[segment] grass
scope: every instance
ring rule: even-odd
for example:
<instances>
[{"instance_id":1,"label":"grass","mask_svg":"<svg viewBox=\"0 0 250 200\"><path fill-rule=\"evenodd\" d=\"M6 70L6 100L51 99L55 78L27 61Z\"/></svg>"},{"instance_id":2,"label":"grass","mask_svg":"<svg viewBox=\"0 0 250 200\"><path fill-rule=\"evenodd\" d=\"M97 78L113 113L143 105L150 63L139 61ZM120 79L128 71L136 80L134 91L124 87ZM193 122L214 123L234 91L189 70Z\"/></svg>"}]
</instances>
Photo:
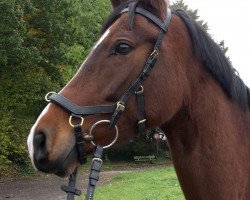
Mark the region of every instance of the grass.
<instances>
[{"instance_id":1,"label":"grass","mask_svg":"<svg viewBox=\"0 0 250 200\"><path fill-rule=\"evenodd\" d=\"M164 167L166 168L161 168L141 170L122 174L112 177L112 183L104 186L97 187L94 197L95 200L185 200L180 187L173 167ZM83 196L76 200L86 200Z\"/></svg>"}]
</instances>

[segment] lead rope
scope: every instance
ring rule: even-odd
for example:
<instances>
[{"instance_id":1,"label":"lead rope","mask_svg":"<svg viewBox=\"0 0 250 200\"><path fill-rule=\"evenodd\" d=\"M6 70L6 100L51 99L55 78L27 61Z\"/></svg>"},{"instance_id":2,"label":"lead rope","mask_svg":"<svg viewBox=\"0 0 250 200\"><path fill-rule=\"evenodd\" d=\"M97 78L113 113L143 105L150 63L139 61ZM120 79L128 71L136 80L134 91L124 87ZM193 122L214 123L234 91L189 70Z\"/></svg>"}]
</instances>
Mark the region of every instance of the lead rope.
<instances>
[{"instance_id":1,"label":"lead rope","mask_svg":"<svg viewBox=\"0 0 250 200\"><path fill-rule=\"evenodd\" d=\"M97 145L94 152L93 157L90 174L89 177L89 181L86 196L86 200L93 200L95 188L99 179L99 175L101 170L102 162L103 162L102 159L103 148L101 146ZM75 188L77 172L77 167L76 169L70 176L68 186L64 185L61 188L63 191L67 193L67 200L74 200L74 196L76 195L79 196L82 194L81 191Z\"/></svg>"},{"instance_id":2,"label":"lead rope","mask_svg":"<svg viewBox=\"0 0 250 200\"><path fill-rule=\"evenodd\" d=\"M77 173L77 167L74 172L71 174L69 179L68 186L65 185L61 186L61 188L63 191L67 193L67 200L74 200L74 196L76 195L79 196L81 195L81 191L75 188Z\"/></svg>"},{"instance_id":3,"label":"lead rope","mask_svg":"<svg viewBox=\"0 0 250 200\"><path fill-rule=\"evenodd\" d=\"M89 181L86 196L86 200L93 200L94 192L96 185L99 179L99 175L101 170L102 162L103 162L102 159L103 148L101 146L97 145L94 152L93 157L91 169L89 177Z\"/></svg>"}]
</instances>

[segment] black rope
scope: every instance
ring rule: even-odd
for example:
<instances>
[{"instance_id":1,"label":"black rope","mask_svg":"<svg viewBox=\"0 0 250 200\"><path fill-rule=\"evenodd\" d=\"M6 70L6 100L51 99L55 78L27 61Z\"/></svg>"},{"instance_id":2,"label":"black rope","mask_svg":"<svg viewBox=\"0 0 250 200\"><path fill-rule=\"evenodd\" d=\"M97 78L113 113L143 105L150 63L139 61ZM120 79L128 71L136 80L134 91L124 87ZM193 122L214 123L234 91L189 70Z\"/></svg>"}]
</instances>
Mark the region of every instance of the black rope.
<instances>
[{"instance_id":1,"label":"black rope","mask_svg":"<svg viewBox=\"0 0 250 200\"><path fill-rule=\"evenodd\" d=\"M103 148L101 146L97 145L94 152L92 163L91 169L89 177L89 181L86 196L86 200L93 200L95 188L97 183L99 179L99 174L101 170L102 162L102 158Z\"/></svg>"}]
</instances>

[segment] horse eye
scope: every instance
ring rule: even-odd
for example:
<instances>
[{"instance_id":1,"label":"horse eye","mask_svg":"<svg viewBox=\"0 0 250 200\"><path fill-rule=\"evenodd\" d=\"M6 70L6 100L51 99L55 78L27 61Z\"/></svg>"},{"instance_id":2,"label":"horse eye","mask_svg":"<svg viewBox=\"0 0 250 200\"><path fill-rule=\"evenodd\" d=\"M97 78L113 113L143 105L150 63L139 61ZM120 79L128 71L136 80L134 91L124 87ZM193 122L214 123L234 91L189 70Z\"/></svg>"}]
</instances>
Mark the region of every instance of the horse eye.
<instances>
[{"instance_id":1,"label":"horse eye","mask_svg":"<svg viewBox=\"0 0 250 200\"><path fill-rule=\"evenodd\" d=\"M125 43L121 43L117 45L115 49L115 53L118 54L124 55L128 54L131 50L132 49L131 46Z\"/></svg>"}]
</instances>

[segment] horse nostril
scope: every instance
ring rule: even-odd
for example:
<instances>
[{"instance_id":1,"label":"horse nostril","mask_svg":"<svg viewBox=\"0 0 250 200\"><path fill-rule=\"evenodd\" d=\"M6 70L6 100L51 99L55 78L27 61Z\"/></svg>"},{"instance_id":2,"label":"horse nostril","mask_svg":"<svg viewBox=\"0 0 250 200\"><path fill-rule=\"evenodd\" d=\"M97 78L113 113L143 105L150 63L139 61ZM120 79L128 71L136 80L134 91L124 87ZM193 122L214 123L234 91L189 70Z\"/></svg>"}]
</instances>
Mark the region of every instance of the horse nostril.
<instances>
[{"instance_id":1,"label":"horse nostril","mask_svg":"<svg viewBox=\"0 0 250 200\"><path fill-rule=\"evenodd\" d=\"M42 132L40 132L34 136L34 146L41 148L44 148L46 145L46 137L44 133Z\"/></svg>"},{"instance_id":2,"label":"horse nostril","mask_svg":"<svg viewBox=\"0 0 250 200\"><path fill-rule=\"evenodd\" d=\"M38 132L38 133L34 135L33 146L34 144L34 152L35 160L39 162L40 161L45 160L47 157L48 152L47 154L46 139L46 134L42 131Z\"/></svg>"}]
</instances>

